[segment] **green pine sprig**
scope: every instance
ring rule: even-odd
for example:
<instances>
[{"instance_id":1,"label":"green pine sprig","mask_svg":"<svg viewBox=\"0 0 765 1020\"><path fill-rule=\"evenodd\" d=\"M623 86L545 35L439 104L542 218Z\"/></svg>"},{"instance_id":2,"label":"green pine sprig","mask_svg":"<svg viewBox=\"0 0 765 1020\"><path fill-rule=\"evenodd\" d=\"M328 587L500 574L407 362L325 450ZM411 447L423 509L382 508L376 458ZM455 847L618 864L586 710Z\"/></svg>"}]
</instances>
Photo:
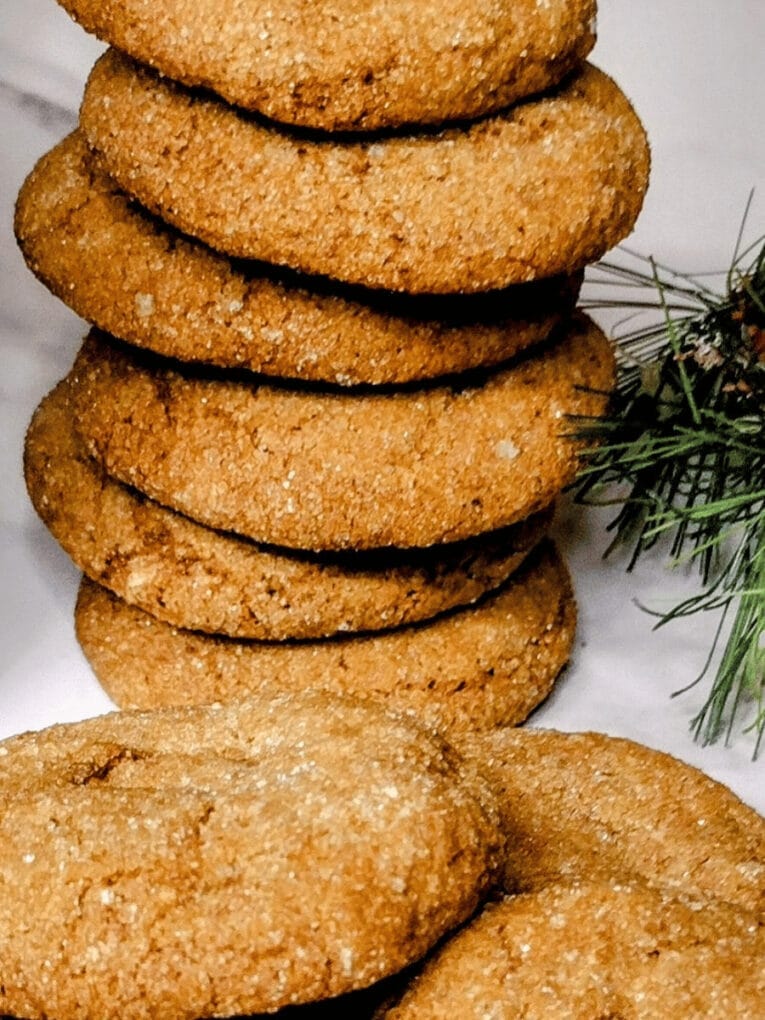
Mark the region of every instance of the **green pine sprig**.
<instances>
[{"instance_id":1,"label":"green pine sprig","mask_svg":"<svg viewBox=\"0 0 765 1020\"><path fill-rule=\"evenodd\" d=\"M617 332L618 383L610 411L604 419L579 420L576 433L590 440L576 487L579 502L619 507L609 527L615 534L606 554L622 544L631 549L628 570L659 541L668 541L672 560L688 560L698 568L701 589L666 613L657 613L658 626L699 613L719 613L705 669L683 691L711 676L709 696L691 724L696 738L707 744L729 735L744 706L754 706L755 757L765 736L765 237L742 252L736 253L722 287L715 290L704 278L681 273L625 250L623 263L601 262L590 281L589 308L624 308L630 317ZM615 299L608 290L615 285L620 289Z\"/></svg>"}]
</instances>

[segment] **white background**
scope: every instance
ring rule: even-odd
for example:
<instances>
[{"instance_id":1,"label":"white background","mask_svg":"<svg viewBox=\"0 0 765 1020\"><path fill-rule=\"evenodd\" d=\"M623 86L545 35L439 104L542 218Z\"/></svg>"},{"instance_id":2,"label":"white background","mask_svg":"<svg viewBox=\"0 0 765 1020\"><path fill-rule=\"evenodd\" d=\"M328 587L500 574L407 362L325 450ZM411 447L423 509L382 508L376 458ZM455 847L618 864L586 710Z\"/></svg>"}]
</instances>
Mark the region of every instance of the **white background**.
<instances>
[{"instance_id":1,"label":"white background","mask_svg":"<svg viewBox=\"0 0 765 1020\"><path fill-rule=\"evenodd\" d=\"M38 400L69 367L85 327L31 278L16 251L10 228L14 195L36 159L72 127L85 75L100 48L48 0L2 0L0 7L0 128L3 138L0 171L0 341L2 348L0 403L0 735L94 714L111 708L77 649L71 621L78 574L37 520L28 504L20 471L24 430ZM595 62L617 79L646 123L653 148L653 179L645 209L629 245L687 271L706 271L726 267L749 190L759 187L747 230L750 239L765 231L765 138L762 53L765 49L765 2L756 0L602 0ZM765 753L759 763L751 762L752 739L736 731L731 748L696 746L688 733L688 721L703 701L703 690L672 700L670 692L692 680L704 660L713 623L707 619L678 623L652 634L652 621L634 605L636 599L660 610L694 589L693 579L666 570L658 556L628 577L620 560L601 562L606 542L603 517L591 511L565 508L558 527L574 573L582 613L574 662L549 702L533 716L533 724L569 729L594 729L629 736L700 766L765 814Z\"/></svg>"}]
</instances>

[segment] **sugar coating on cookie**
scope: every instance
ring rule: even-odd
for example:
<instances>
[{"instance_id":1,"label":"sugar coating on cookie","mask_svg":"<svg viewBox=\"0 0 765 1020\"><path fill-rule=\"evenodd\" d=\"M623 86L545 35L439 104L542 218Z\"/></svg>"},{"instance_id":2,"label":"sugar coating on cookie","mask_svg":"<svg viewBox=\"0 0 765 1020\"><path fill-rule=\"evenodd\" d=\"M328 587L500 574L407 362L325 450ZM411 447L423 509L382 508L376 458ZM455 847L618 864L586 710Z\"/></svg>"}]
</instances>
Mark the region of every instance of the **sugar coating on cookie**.
<instances>
[{"instance_id":1,"label":"sugar coating on cookie","mask_svg":"<svg viewBox=\"0 0 765 1020\"><path fill-rule=\"evenodd\" d=\"M428 963L396 1006L380 1014L389 1020L445 1020L451 1016L467 1020L507 1020L521 1016L530 1020L548 1020L552 1017L639 1017L643 1020L719 1020L760 1015L765 996L765 928L750 914L718 902L679 898L636 884L582 882L572 886L554 886L489 905L477 919L447 942Z\"/></svg>"},{"instance_id":2,"label":"sugar coating on cookie","mask_svg":"<svg viewBox=\"0 0 765 1020\"><path fill-rule=\"evenodd\" d=\"M146 359L93 333L81 351L70 376L75 426L87 450L114 476L203 523L292 548L321 549L424 546L459 540L514 523L549 505L577 472L579 444L572 437L569 416L602 414L614 373L610 343L588 319L576 318L565 336L542 356L524 359L478 379L463 378L451 386L384 392L325 392L273 386L173 370L158 359Z\"/></svg>"},{"instance_id":3,"label":"sugar coating on cookie","mask_svg":"<svg viewBox=\"0 0 765 1020\"><path fill-rule=\"evenodd\" d=\"M388 716L377 707L323 694L268 695L264 692L250 703L152 713L121 713L13 738L0 745L0 1010L24 1017L194 1018L266 1011L363 987L417 959L439 936L473 912L493 878L501 840L489 790L479 776L437 737L408 720Z\"/></svg>"},{"instance_id":4,"label":"sugar coating on cookie","mask_svg":"<svg viewBox=\"0 0 765 1020\"><path fill-rule=\"evenodd\" d=\"M590 65L566 81L561 89L471 124L439 131L366 140L300 138L162 79L112 50L92 69L80 113L81 128L109 175L154 213L219 250L367 286L418 293L484 291L576 270L595 260L630 232L641 207L648 180L649 156L644 130L626 98L607 76Z\"/></svg>"},{"instance_id":5,"label":"sugar coating on cookie","mask_svg":"<svg viewBox=\"0 0 765 1020\"><path fill-rule=\"evenodd\" d=\"M164 0L160 7L148 0L61 0L62 5L89 31L174 80L210 88L233 103L282 121L326 130L375 128L479 116L555 84L587 55L595 40L595 0L443 0L413 3L402 0L341 2L337 0L275 0L267 5L248 0Z\"/></svg>"},{"instance_id":6,"label":"sugar coating on cookie","mask_svg":"<svg viewBox=\"0 0 765 1020\"><path fill-rule=\"evenodd\" d=\"M596 876L634 877L692 895L723 899L765 917L765 820L728 790L696 769L668 755L627 740L595 733L567 734L541 730L516 731L507 729L473 736L459 745L474 759L497 788L509 838L504 880L508 891L533 890L557 880Z\"/></svg>"},{"instance_id":7,"label":"sugar coating on cookie","mask_svg":"<svg viewBox=\"0 0 765 1020\"><path fill-rule=\"evenodd\" d=\"M130 607L90 581L83 581L74 614L79 642L100 682L119 707L142 708L243 699L272 683L287 690L321 688L371 699L395 711L406 712L446 734L519 724L547 696L572 650L576 612L570 583L564 564L551 547L544 547L501 589L477 604L417 625L377 634L356 635L334 640L298 642L241 642L176 629Z\"/></svg>"},{"instance_id":8,"label":"sugar coating on cookie","mask_svg":"<svg viewBox=\"0 0 765 1020\"><path fill-rule=\"evenodd\" d=\"M460 543L407 553L392 549L366 555L357 551L343 556L309 556L298 551L257 545L236 535L209 529L156 503L107 476L76 442L66 383L62 381L41 404L32 419L25 441L24 472L30 498L41 519L81 570L128 602L171 624L191 629L257 639L311 638L349 631L386 629L428 618L458 605L471 603L506 580L546 532L552 517L551 507L512 527Z\"/></svg>"},{"instance_id":9,"label":"sugar coating on cookie","mask_svg":"<svg viewBox=\"0 0 765 1020\"><path fill-rule=\"evenodd\" d=\"M16 204L15 231L29 267L59 297L83 317L112 335L171 357L257 371L273 376L319 380L341 385L411 382L496 364L547 338L574 306L581 281L580 275L554 278L478 296L412 297L329 284L326 280L279 273L265 264L235 262L167 227L128 199L105 174L97 172L84 139L76 131L43 157L22 188Z\"/></svg>"}]
</instances>

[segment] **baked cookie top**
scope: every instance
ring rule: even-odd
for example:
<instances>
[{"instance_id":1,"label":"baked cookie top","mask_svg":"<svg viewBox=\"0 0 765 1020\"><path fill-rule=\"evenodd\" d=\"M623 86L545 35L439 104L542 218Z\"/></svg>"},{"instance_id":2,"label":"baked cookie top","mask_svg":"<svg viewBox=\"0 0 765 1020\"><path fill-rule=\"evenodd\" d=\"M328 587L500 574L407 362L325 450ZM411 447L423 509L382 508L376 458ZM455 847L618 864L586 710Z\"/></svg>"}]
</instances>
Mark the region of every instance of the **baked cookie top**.
<instances>
[{"instance_id":1,"label":"baked cookie top","mask_svg":"<svg viewBox=\"0 0 765 1020\"><path fill-rule=\"evenodd\" d=\"M509 836L504 880L508 891L533 890L556 881L582 877L633 877L690 895L722 899L765 917L765 820L728 790L696 769L668 755L629 741L596 733L566 734L552 731L503 729L461 741L460 747L477 762L496 787Z\"/></svg>"},{"instance_id":2,"label":"baked cookie top","mask_svg":"<svg viewBox=\"0 0 765 1020\"><path fill-rule=\"evenodd\" d=\"M333 549L424 546L459 540L514 523L549 505L577 472L579 444L571 437L570 415L596 415L603 410L614 370L610 343L588 319L578 317L556 345L477 380L462 376L451 385L417 390L320 392L184 373L91 333L69 374L75 425L86 449L110 474L200 522L244 534L256 540L301 549Z\"/></svg>"},{"instance_id":3,"label":"baked cookie top","mask_svg":"<svg viewBox=\"0 0 765 1020\"><path fill-rule=\"evenodd\" d=\"M458 605L470 603L505 581L548 529L553 512L546 510L512 527L460 543L415 552L390 549L365 555L356 551L343 556L307 556L285 549L265 546L203 526L152 501L107 476L75 441L66 383L61 383L39 406L27 432L24 461L25 477L30 497L40 517L81 570L128 602L171 624L192 629L258 639L315 638L342 631L381 630L425 619Z\"/></svg>"},{"instance_id":4,"label":"baked cookie top","mask_svg":"<svg viewBox=\"0 0 765 1020\"><path fill-rule=\"evenodd\" d=\"M171 357L251 370L269 375L323 381L344 385L409 382L497 364L547 337L574 307L582 274L511 287L485 295L416 297L338 285L256 263L232 260L160 223L127 197L106 175L97 171L83 137L75 132L42 158L22 188L17 202L15 228L29 268L59 297L83 317L115 336Z\"/></svg>"},{"instance_id":5,"label":"baked cookie top","mask_svg":"<svg viewBox=\"0 0 765 1020\"><path fill-rule=\"evenodd\" d=\"M569 657L573 642L576 612L568 574L560 557L547 546L497 591L476 604L416 625L378 633L346 636L328 640L292 642L242 642L173 628L126 604L91 582L82 583L75 613L78 640L107 694L121 707L152 708L167 705L242 700L269 683L286 690L321 688L374 700L397 712L407 712L450 737L455 733L518 724L546 697Z\"/></svg>"},{"instance_id":6,"label":"baked cookie top","mask_svg":"<svg viewBox=\"0 0 765 1020\"><path fill-rule=\"evenodd\" d=\"M159 6L145 0L61 0L62 5L89 31L175 80L212 89L231 102L289 123L330 130L375 128L472 117L495 110L531 93L552 87L587 55L595 40L595 0L467 0L431 0L413 3L402 0L311 0L276 0L265 5L254 0L166 0Z\"/></svg>"},{"instance_id":7,"label":"baked cookie top","mask_svg":"<svg viewBox=\"0 0 765 1020\"><path fill-rule=\"evenodd\" d=\"M489 905L477 919L447 942L426 965L397 1006L379 1014L390 1020L440 1020L458 1016L463 1020L523 1017L527 1020L548 1020L552 1018L639 1017L643 1020L723 1020L760 1015L765 996L765 929L749 914L721 903L681 899L633 883L583 883L571 886L556 886Z\"/></svg>"},{"instance_id":8,"label":"baked cookie top","mask_svg":"<svg viewBox=\"0 0 765 1020\"><path fill-rule=\"evenodd\" d=\"M475 909L494 877L500 840L491 795L482 780L440 739L410 721L389 716L375 706L318 693L274 696L264 693L246 704L141 714L121 713L13 738L0 745L0 1010L17 1016L75 1018L192 1018L266 1011L363 987L411 962Z\"/></svg>"},{"instance_id":9,"label":"baked cookie top","mask_svg":"<svg viewBox=\"0 0 765 1020\"><path fill-rule=\"evenodd\" d=\"M256 259L369 287L417 293L478 292L577 270L600 256L630 232L643 202L649 172L649 152L643 128L624 95L606 75L589 65L555 91L463 127L393 137L337 139L292 134L161 78L113 50L96 62L85 91L79 124L103 167L129 194L176 227L231 255Z\"/></svg>"}]
</instances>

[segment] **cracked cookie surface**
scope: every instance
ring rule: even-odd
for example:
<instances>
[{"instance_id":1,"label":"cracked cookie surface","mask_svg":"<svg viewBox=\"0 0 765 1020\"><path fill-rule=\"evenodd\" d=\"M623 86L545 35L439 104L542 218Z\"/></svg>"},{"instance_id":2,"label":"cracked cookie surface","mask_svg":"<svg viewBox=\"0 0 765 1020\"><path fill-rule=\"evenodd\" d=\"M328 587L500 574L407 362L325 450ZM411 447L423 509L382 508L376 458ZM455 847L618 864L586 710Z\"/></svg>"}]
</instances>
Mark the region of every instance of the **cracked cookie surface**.
<instances>
[{"instance_id":1,"label":"cracked cookie surface","mask_svg":"<svg viewBox=\"0 0 765 1020\"><path fill-rule=\"evenodd\" d=\"M551 1017L588 1018L639 1018L643 1020L717 1020L758 1015L765 997L765 973L761 965L765 948L765 928L751 915L723 903L674 897L638 884L584 882L571 886L554 886L489 905L480 916L445 944L426 965L396 1006L379 1014L387 1020L446 1020L457 1015L463 1020L507 1020L521 1016L530 1020L547 1020Z\"/></svg>"},{"instance_id":2,"label":"cracked cookie surface","mask_svg":"<svg viewBox=\"0 0 765 1020\"><path fill-rule=\"evenodd\" d=\"M334 392L272 386L178 370L91 333L69 375L76 428L85 448L113 476L202 523L291 548L328 549L426 546L459 540L512 524L549 505L577 471L579 446L571 437L568 416L601 414L614 376L611 344L589 320L577 317L560 341L537 355L476 379L461 377L454 385L410 390Z\"/></svg>"},{"instance_id":3,"label":"cracked cookie surface","mask_svg":"<svg viewBox=\"0 0 765 1020\"><path fill-rule=\"evenodd\" d=\"M509 892L534 890L556 881L598 877L636 878L689 895L725 900L765 918L765 820L723 785L669 755L627 740L596 733L565 734L553 731L504 729L485 734L475 734L459 743L464 753L475 761L496 787L508 837L504 884Z\"/></svg>"},{"instance_id":4,"label":"cracked cookie surface","mask_svg":"<svg viewBox=\"0 0 765 1020\"><path fill-rule=\"evenodd\" d=\"M472 913L493 879L501 841L491 795L484 781L435 735L366 704L322 694L275 696L265 693L245 704L152 713L121 713L12 738L0 746L0 1010L16 1016L74 1018L181 1018L269 1011L363 987L419 957L440 935Z\"/></svg>"},{"instance_id":5,"label":"cracked cookie surface","mask_svg":"<svg viewBox=\"0 0 765 1020\"><path fill-rule=\"evenodd\" d=\"M365 140L297 137L162 79L112 50L97 62L85 90L79 124L104 169L125 190L166 221L222 251L370 287L414 293L482 292L580 269L628 235L641 208L650 168L645 132L626 98L606 75L589 65L553 92L467 126L433 132Z\"/></svg>"}]
</instances>

